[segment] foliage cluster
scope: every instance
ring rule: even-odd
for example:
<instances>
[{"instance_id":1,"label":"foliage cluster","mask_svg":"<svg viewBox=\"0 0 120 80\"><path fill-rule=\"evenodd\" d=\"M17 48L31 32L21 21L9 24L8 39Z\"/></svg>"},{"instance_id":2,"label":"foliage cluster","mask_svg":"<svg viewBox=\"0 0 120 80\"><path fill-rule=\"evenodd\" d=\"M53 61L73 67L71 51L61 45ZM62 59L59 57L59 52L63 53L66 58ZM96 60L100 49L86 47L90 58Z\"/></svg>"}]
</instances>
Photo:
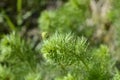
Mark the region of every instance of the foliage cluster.
<instances>
[{"instance_id":1,"label":"foliage cluster","mask_svg":"<svg viewBox=\"0 0 120 80\"><path fill-rule=\"evenodd\" d=\"M40 16L38 23L39 21L39 26L42 31L45 31L49 33L50 34L57 32L56 31L64 33L62 32L73 32L78 35L83 35L88 37L92 35L93 29L85 24L87 18L91 16L89 16L90 14L89 5L90 1L88 0L83 0L85 1L79 0L70 0L70 1L64 4L59 8L55 10L44 10L46 11L42 12L41 17ZM86 29L87 28L89 29Z\"/></svg>"},{"instance_id":2,"label":"foliage cluster","mask_svg":"<svg viewBox=\"0 0 120 80\"><path fill-rule=\"evenodd\" d=\"M8 8L1 8L0 18L0 22L4 24L8 24L11 33L7 35L0 36L0 80L120 80L120 75L119 71L118 66L115 65L116 61L115 57L112 55L113 53L119 55L120 37L119 39L120 31L119 23L119 19L120 6L119 8L120 0L108 0L111 4L112 8L110 8L110 12L102 20L100 15L96 16L93 15L94 11L90 8L91 1L95 1L97 3L92 6L100 5L103 1L103 7L106 1L102 0L61 0L62 1L68 1L63 3L57 8L47 9L47 8L52 6L45 4L49 4L49 0L31 0L31 2L28 0L17 0L16 13L11 19L10 16L6 14L9 10ZM31 23L23 21L29 19L31 20L30 16L37 12L40 16L38 20L38 28L39 26L38 32L42 32L40 36L33 35L26 39L25 40L21 34L20 30L26 26L30 28ZM107 43L100 42L99 45L92 45L92 39L94 43L97 39L93 37L99 33L100 37L98 36L101 41L105 39ZM115 35L105 35L111 30L111 27L115 29ZM39 11L39 6L43 7L47 6L44 12L41 7ZM112 46L109 46L109 40L113 40ZM40 37L41 40L36 43L31 42L37 41L38 37ZM109 36L113 36L113 39L110 39ZM28 7L25 7L25 3L27 3ZM109 21L101 21L104 19ZM0 27L1 31L4 27ZM110 50L115 45L114 49ZM54 1L57 3L58 0ZM26 30L25 34L26 32L30 30ZM29 12L29 8L31 9ZM106 8L102 8L103 10ZM10 8L10 12L12 11ZM90 18L90 23L89 21Z\"/></svg>"}]
</instances>

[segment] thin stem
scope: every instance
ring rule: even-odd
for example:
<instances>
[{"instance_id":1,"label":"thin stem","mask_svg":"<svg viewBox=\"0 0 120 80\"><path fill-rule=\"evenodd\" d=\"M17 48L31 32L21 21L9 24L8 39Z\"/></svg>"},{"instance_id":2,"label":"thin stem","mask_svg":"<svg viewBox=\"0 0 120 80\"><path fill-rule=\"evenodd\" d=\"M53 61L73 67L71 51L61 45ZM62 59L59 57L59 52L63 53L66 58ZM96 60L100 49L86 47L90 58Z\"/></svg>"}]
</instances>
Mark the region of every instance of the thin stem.
<instances>
[{"instance_id":1,"label":"thin stem","mask_svg":"<svg viewBox=\"0 0 120 80\"><path fill-rule=\"evenodd\" d=\"M17 19L17 24L20 25L22 24L22 0L17 0L17 14L18 12Z\"/></svg>"},{"instance_id":2,"label":"thin stem","mask_svg":"<svg viewBox=\"0 0 120 80\"><path fill-rule=\"evenodd\" d=\"M17 0L17 12L20 13L21 13L22 7L22 0Z\"/></svg>"},{"instance_id":3,"label":"thin stem","mask_svg":"<svg viewBox=\"0 0 120 80\"><path fill-rule=\"evenodd\" d=\"M9 17L5 12L2 8L2 10L4 19L5 19L8 25L11 30L11 31L15 31L16 29L14 24Z\"/></svg>"}]
</instances>

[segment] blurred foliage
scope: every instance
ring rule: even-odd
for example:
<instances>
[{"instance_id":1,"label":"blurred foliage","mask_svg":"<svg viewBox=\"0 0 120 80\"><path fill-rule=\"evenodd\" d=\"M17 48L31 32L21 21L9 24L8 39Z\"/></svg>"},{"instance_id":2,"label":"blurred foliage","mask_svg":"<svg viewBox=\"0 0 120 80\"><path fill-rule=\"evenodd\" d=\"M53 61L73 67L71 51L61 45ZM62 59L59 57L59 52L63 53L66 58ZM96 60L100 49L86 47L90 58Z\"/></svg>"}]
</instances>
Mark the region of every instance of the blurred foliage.
<instances>
[{"instance_id":1,"label":"blurred foliage","mask_svg":"<svg viewBox=\"0 0 120 80\"><path fill-rule=\"evenodd\" d=\"M120 22L119 24L120 18L120 0L10 0L12 1L4 0L0 0L0 80L120 80L120 53L119 55L120 49Z\"/></svg>"},{"instance_id":2,"label":"blurred foliage","mask_svg":"<svg viewBox=\"0 0 120 80\"><path fill-rule=\"evenodd\" d=\"M0 22L1 26L0 28L1 28L0 30L3 30L0 32L5 33L5 30L7 34L10 30L11 32L11 23L14 24L15 27L18 27L15 29L22 29L20 28L24 26L30 28L37 27L37 19L39 15L42 10L48 8L46 7L50 7L47 5L50 5L51 7L52 0L14 0L10 1L6 0L1 0L0 3L0 13L1 11L0 16L1 14L0 18L2 22ZM54 3L57 1L52 2ZM7 20L6 18L7 16ZM7 25L6 23L7 21Z\"/></svg>"},{"instance_id":3,"label":"blurred foliage","mask_svg":"<svg viewBox=\"0 0 120 80\"><path fill-rule=\"evenodd\" d=\"M17 75L13 77L15 77L15 80L22 79L24 78L21 76L27 75L25 74L29 71L33 71L33 73L36 67L38 63L39 65L40 63L41 60L43 60L39 57L38 59L37 56L39 56L39 55L37 51L32 51L31 47L27 44L23 41L25 40L21 40L20 36L15 33L10 34L12 35L4 36L0 43L1 47L0 45L0 62L2 66L7 67L10 69L10 73L14 74L12 75ZM1 76L4 72L0 74ZM12 77L11 75L10 78ZM3 69L4 71L4 68Z\"/></svg>"},{"instance_id":4,"label":"blurred foliage","mask_svg":"<svg viewBox=\"0 0 120 80\"><path fill-rule=\"evenodd\" d=\"M42 31L46 31L51 34L57 31L62 32L73 32L77 34L78 35L83 35L89 37L92 33L92 29L89 27L85 25L85 21L87 17L88 18L90 13L89 10L89 0L79 1L81 0L70 0L70 1L66 3L59 8L55 10L47 10L43 12L42 11L41 18L40 16L38 23L39 21L39 26ZM85 29L88 28L90 29Z\"/></svg>"}]
</instances>

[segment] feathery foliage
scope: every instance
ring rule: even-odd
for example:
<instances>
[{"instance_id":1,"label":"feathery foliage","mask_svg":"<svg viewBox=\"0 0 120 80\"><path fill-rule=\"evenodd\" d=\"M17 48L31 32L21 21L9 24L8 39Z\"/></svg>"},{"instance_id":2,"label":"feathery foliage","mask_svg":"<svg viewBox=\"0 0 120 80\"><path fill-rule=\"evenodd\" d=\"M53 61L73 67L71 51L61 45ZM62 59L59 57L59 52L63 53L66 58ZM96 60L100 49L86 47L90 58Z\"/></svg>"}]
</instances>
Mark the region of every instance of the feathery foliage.
<instances>
[{"instance_id":1,"label":"feathery foliage","mask_svg":"<svg viewBox=\"0 0 120 80\"><path fill-rule=\"evenodd\" d=\"M83 0L85 1L79 0L71 0L69 1L61 6L61 7L55 10L49 10L49 11L47 10L43 12L42 13L40 17L38 23L39 21L39 26L42 31L46 31L51 34L56 32L56 31L65 33L66 32L71 32L69 31L76 33L74 34L81 35L90 36L92 33L92 28L90 27L85 26L85 22L87 18L87 16L88 18L90 14L89 9L89 0ZM87 29L84 28L89 28L89 32Z\"/></svg>"},{"instance_id":2,"label":"feathery foliage","mask_svg":"<svg viewBox=\"0 0 120 80\"><path fill-rule=\"evenodd\" d=\"M24 78L24 77L29 71L34 72L36 68L37 64L39 64L40 58L38 61L37 59L37 55L38 55L37 51L33 51L28 44L26 44L24 40L21 39L19 35L18 35L14 32L10 35L4 36L0 43L1 47L0 45L0 60L1 68L3 68L3 72L2 70L3 74L2 72L0 75L3 75L4 74L6 70L4 69L8 68L9 73L12 73L14 75L15 79L16 80L20 80ZM12 80L11 77L13 76L8 77L10 76L7 77L11 80ZM6 76L5 78L7 78Z\"/></svg>"},{"instance_id":3,"label":"feathery foliage","mask_svg":"<svg viewBox=\"0 0 120 80\"><path fill-rule=\"evenodd\" d=\"M91 50L90 51L87 47L86 39L82 38L76 37L72 34L59 34L57 33L54 35L49 39L45 41L42 47L42 52L47 61L51 63L52 64L56 64L54 65L59 66L63 69L64 73L66 70L66 75L69 74L71 74L72 77L75 77L74 80L109 80L111 76L111 70L113 66L111 66L111 62L109 52L107 47L102 45L100 48ZM65 78L63 78L63 80L68 80ZM70 80L72 80L71 78ZM70 75L69 76L70 78Z\"/></svg>"},{"instance_id":4,"label":"feathery foliage","mask_svg":"<svg viewBox=\"0 0 120 80\"><path fill-rule=\"evenodd\" d=\"M120 22L119 24L120 18L120 0L34 0L30 0L32 1L26 0L17 0L16 5L16 10L9 8L1 8L2 13L0 13L0 23L4 24L9 26L10 31L14 31L7 35L0 35L0 80L120 80L120 76L119 65L120 61L115 62L116 57L113 57L112 53L118 54L119 58L120 36ZM24 28L20 33L13 32L22 29L22 26L25 26L29 28ZM36 19L38 19L38 26L41 31L36 28ZM0 2L0 6L4 6L5 0L3 0L3 3ZM0 27L0 31L4 32L3 27ZM16 12L10 17L12 11ZM24 40L23 37L29 37ZM45 11L42 11L44 7ZM14 4L13 1L10 3ZM39 18L39 13L41 14ZM32 20L31 18L36 18Z\"/></svg>"}]
</instances>

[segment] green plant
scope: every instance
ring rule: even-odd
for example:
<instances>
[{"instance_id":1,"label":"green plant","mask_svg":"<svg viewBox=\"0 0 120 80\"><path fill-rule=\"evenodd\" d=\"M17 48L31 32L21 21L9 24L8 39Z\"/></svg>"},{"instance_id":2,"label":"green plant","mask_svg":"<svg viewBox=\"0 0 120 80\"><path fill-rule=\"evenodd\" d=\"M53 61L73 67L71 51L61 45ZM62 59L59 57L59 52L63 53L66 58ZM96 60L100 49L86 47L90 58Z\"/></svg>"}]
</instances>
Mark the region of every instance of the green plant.
<instances>
[{"instance_id":1,"label":"green plant","mask_svg":"<svg viewBox=\"0 0 120 80\"><path fill-rule=\"evenodd\" d=\"M89 16L90 15L89 6L89 0L83 0L85 1L79 0L69 0L68 2L64 4L59 8L55 10L46 10L43 12L42 13L38 21L39 22L39 26L42 31L46 31L51 34L54 34L56 31L61 32L73 32L78 35L82 35L87 36L93 35L92 34L93 29L91 27L85 26L86 24L85 25L86 20ZM89 31L86 29L87 27L89 30Z\"/></svg>"},{"instance_id":2,"label":"green plant","mask_svg":"<svg viewBox=\"0 0 120 80\"><path fill-rule=\"evenodd\" d=\"M112 80L120 80L120 74L118 70L116 70L116 72Z\"/></svg>"},{"instance_id":3,"label":"green plant","mask_svg":"<svg viewBox=\"0 0 120 80\"><path fill-rule=\"evenodd\" d=\"M60 67L63 70L64 74L64 75L71 74L74 79L75 80L109 80L111 76L112 71L111 71L113 66L111 66L111 61L110 56L108 52L108 48L105 46L100 46L100 48L96 49L89 50L87 47L86 40L83 38L75 37L75 35L69 34L59 34L57 33L54 35L49 39L45 41L44 42L42 49L42 52L47 61L51 63L51 64L55 64L55 65ZM66 78L64 78L62 79L66 80ZM70 80L72 80L71 78Z\"/></svg>"},{"instance_id":4,"label":"green plant","mask_svg":"<svg viewBox=\"0 0 120 80\"><path fill-rule=\"evenodd\" d=\"M114 65L111 64L113 64L107 47L103 45L97 48L90 48L90 45L88 48L88 45L87 40L83 37L81 37L81 38L71 33L64 34L56 33L47 39L43 41L42 47L40 48L39 49L43 56L41 56L45 59L41 59L39 56L39 51L33 50L32 49L30 45L20 38L20 36L15 33L12 33L9 35L4 36L0 42L0 74L0 79L5 80L9 79L12 80L49 80L47 79L52 80L52 79L59 80L110 80L116 78L113 73L114 71Z\"/></svg>"},{"instance_id":5,"label":"green plant","mask_svg":"<svg viewBox=\"0 0 120 80\"><path fill-rule=\"evenodd\" d=\"M36 1L32 0L31 1L27 0L17 0L16 10L18 15L14 15L16 22L15 24L13 20L9 15L6 14L7 10L2 8L2 12L0 14L0 23L4 23L4 18L9 26L9 30L13 32L7 35L1 35L0 33L0 80L120 80L120 77L119 68L117 70L115 63L115 57L110 53L118 53L119 51L120 41L119 34L120 36L119 12L120 6L119 8L120 1L118 0L110 0L112 5L111 11L105 14L109 14L101 18L101 16L96 16L97 14L94 16L90 10L90 1L93 1L91 0L69 0L58 8L53 10L46 10L41 13L41 15L38 20L40 29L41 29L42 39L39 35L39 30L37 34L33 29L27 32L25 31L26 35L27 33L29 34L24 36L31 37L26 40L24 40L19 33L13 31L17 31L20 27L18 29L18 26L22 26L24 22L24 20L29 19L29 18L33 13L37 11L39 12L42 8L39 10L39 6L46 5L46 1L53 1L51 0L34 0ZM104 44L101 44L102 38L100 41L99 45L92 45L91 40L95 39L90 37L94 37L93 32L96 28L96 31L101 35L97 37L101 38L109 32L114 25L115 27L115 34L113 35L115 43L111 44L113 48L115 44L115 51L112 52L111 48L110 48ZM92 26L87 24L85 20L91 19L91 17L95 19L92 20L98 20L92 23ZM102 6L99 11L106 8L107 4L103 1ZM92 0L95 1L95 2L93 6L99 4L100 0ZM30 34L35 32L38 37L37 37L33 35L31 36ZM30 7L34 7L29 11L28 12L27 8L32 8ZM28 2L26 5L29 7L25 8L24 5ZM119 62L118 60L117 63L117 67L119 67ZM27 26L31 24L27 23L24 25ZM82 37L81 35L85 36L86 37ZM27 10L25 13L23 11ZM51 35L46 35L47 33ZM107 38L107 40L112 38ZM36 6L31 6L31 5L35 5ZM37 39L40 39L39 42ZM40 5L38 6L38 4L42 4ZM108 20L108 24L107 22L106 20ZM38 41L37 43L34 42ZM2 29L1 26L0 29ZM100 15L102 14L101 12Z\"/></svg>"},{"instance_id":6,"label":"green plant","mask_svg":"<svg viewBox=\"0 0 120 80\"><path fill-rule=\"evenodd\" d=\"M3 80L13 80L14 78L14 76L11 72L10 68L8 68L5 66L0 65L0 79Z\"/></svg>"},{"instance_id":7,"label":"green plant","mask_svg":"<svg viewBox=\"0 0 120 80\"><path fill-rule=\"evenodd\" d=\"M28 74L28 72L30 72L34 73L36 70L37 64L40 64L40 59L37 59L38 54L39 55L37 51L33 51L31 47L23 40L21 39L19 35L18 36L15 32L10 35L4 36L2 40L0 42L0 60L1 68L3 68L3 70L0 75L0 76L4 74L6 70L4 70L4 67L10 69L7 71L10 71L10 74L13 74L15 78L15 80L20 80L24 78L24 76ZM13 76L9 76L10 80L14 80L10 78L12 77ZM7 78L7 77L3 77L6 78Z\"/></svg>"}]
</instances>

